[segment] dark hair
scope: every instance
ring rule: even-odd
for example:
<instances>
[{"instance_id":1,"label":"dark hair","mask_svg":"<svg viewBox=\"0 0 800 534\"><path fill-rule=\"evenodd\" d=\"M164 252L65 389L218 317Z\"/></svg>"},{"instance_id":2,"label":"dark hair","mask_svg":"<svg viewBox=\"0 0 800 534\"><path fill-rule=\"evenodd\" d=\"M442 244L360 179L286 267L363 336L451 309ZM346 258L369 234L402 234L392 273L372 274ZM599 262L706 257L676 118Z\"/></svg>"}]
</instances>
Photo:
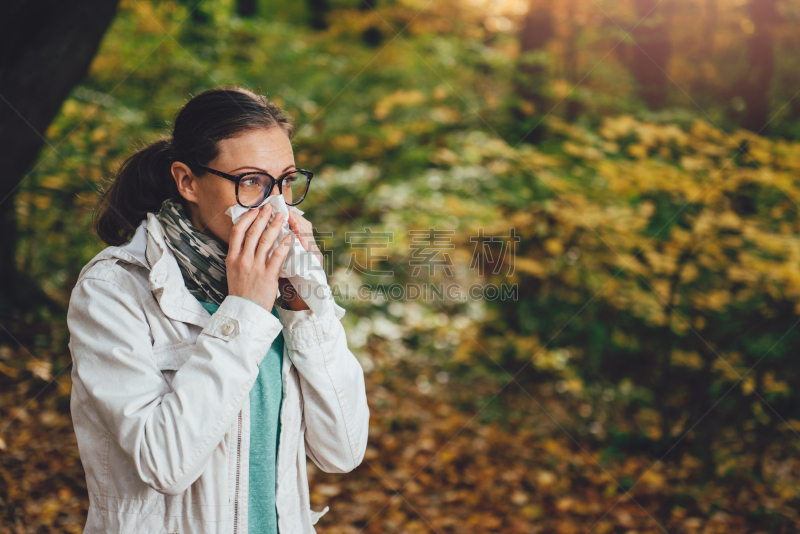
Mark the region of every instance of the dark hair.
<instances>
[{"instance_id":1,"label":"dark hair","mask_svg":"<svg viewBox=\"0 0 800 534\"><path fill-rule=\"evenodd\" d=\"M171 138L163 137L133 154L124 161L103 194L94 212L93 226L100 238L108 245L120 245L131 239L141 220L147 218L147 213L159 211L164 200L169 199L184 203L170 170L172 162L179 161L187 165L197 177L206 174L197 165L207 165L219 155L218 142L251 130L281 127L291 138L296 131L289 117L266 97L237 86L225 86L204 91L187 102L176 114Z\"/></svg>"}]
</instances>

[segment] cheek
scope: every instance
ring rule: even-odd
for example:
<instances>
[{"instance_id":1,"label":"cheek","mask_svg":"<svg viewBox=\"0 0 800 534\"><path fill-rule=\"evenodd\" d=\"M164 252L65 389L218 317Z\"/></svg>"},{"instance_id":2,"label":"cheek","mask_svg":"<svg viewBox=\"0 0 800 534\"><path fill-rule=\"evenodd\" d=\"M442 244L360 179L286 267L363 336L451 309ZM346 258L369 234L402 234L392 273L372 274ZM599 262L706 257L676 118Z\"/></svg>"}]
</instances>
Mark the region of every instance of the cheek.
<instances>
[{"instance_id":1,"label":"cheek","mask_svg":"<svg viewBox=\"0 0 800 534\"><path fill-rule=\"evenodd\" d=\"M232 219L224 213L229 207L236 204L236 200L234 187L223 187L227 184L213 184L216 186L206 188L200 200L200 210L204 223L207 227L208 232L217 238L227 243L233 226Z\"/></svg>"},{"instance_id":2,"label":"cheek","mask_svg":"<svg viewBox=\"0 0 800 534\"><path fill-rule=\"evenodd\" d=\"M205 205L207 211L220 211L224 212L228 207L237 203L235 191L235 185L231 182L222 179L207 182L201 190L200 202Z\"/></svg>"},{"instance_id":3,"label":"cheek","mask_svg":"<svg viewBox=\"0 0 800 534\"><path fill-rule=\"evenodd\" d=\"M209 207L204 216L204 222L207 227L206 233L211 235L221 241L228 243L233 226L232 219L225 212L230 205L228 204L220 203Z\"/></svg>"},{"instance_id":4,"label":"cheek","mask_svg":"<svg viewBox=\"0 0 800 534\"><path fill-rule=\"evenodd\" d=\"M219 205L231 206L236 203L236 184L222 178L218 179L213 179L209 176L198 181L197 192L199 205L209 207Z\"/></svg>"},{"instance_id":5,"label":"cheek","mask_svg":"<svg viewBox=\"0 0 800 534\"><path fill-rule=\"evenodd\" d=\"M210 200L219 204L223 204L227 207L237 203L235 191L235 184L226 180L216 180L214 183L214 187L210 188L209 192L211 196Z\"/></svg>"}]
</instances>

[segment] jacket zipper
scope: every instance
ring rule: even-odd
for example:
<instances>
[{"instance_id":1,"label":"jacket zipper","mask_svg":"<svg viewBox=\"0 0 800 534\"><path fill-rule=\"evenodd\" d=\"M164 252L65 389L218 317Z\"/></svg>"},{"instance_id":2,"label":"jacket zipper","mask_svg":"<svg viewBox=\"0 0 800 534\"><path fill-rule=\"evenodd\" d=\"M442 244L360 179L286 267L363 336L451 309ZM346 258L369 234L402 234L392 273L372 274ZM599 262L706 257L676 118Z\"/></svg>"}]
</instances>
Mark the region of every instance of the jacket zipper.
<instances>
[{"instance_id":1,"label":"jacket zipper","mask_svg":"<svg viewBox=\"0 0 800 534\"><path fill-rule=\"evenodd\" d=\"M238 533L237 526L238 521L239 487L240 465L241 448L242 426L242 413L240 410L238 421L238 432L237 455L236 480L235 489L235 502L234 525L234 534Z\"/></svg>"}]
</instances>

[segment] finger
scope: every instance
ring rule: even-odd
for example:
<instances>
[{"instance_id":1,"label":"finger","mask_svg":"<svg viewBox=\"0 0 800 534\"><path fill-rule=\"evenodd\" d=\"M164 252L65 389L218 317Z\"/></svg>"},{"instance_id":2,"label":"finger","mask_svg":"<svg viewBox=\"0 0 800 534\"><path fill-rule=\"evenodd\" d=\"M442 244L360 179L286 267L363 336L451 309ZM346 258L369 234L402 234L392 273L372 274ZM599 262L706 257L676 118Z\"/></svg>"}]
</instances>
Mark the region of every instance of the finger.
<instances>
[{"instance_id":1,"label":"finger","mask_svg":"<svg viewBox=\"0 0 800 534\"><path fill-rule=\"evenodd\" d=\"M298 227L311 226L309 221L299 214L291 210L289 213L290 214L289 223L292 228Z\"/></svg>"},{"instance_id":2,"label":"finger","mask_svg":"<svg viewBox=\"0 0 800 534\"><path fill-rule=\"evenodd\" d=\"M323 257L320 252L313 235L313 225L301 215L291 210L289 212L290 216L289 220L290 226L298 238L303 249L314 254L317 258L320 264L323 265Z\"/></svg>"},{"instance_id":3,"label":"finger","mask_svg":"<svg viewBox=\"0 0 800 534\"><path fill-rule=\"evenodd\" d=\"M277 276L289 251L293 245L296 238L293 233L288 233L278 245L267 263L267 276L271 278Z\"/></svg>"},{"instance_id":4,"label":"finger","mask_svg":"<svg viewBox=\"0 0 800 534\"><path fill-rule=\"evenodd\" d=\"M297 213L293 212L289 212L292 214L293 220L297 226L310 226L310 222L301 215Z\"/></svg>"},{"instance_id":5,"label":"finger","mask_svg":"<svg viewBox=\"0 0 800 534\"><path fill-rule=\"evenodd\" d=\"M290 226L300 240L301 244L306 248L307 248L305 241L313 240L313 228L310 223L297 214L294 214L290 216L295 218L290 220ZM293 220L294 224L291 224Z\"/></svg>"},{"instance_id":6,"label":"finger","mask_svg":"<svg viewBox=\"0 0 800 534\"><path fill-rule=\"evenodd\" d=\"M306 252L312 252L315 246L313 238L311 232L302 231L296 234L301 245Z\"/></svg>"},{"instance_id":7,"label":"finger","mask_svg":"<svg viewBox=\"0 0 800 534\"><path fill-rule=\"evenodd\" d=\"M247 210L233 226L229 240L229 244L228 257L236 257L241 251L246 232L257 215L257 210Z\"/></svg>"},{"instance_id":8,"label":"finger","mask_svg":"<svg viewBox=\"0 0 800 534\"><path fill-rule=\"evenodd\" d=\"M270 224L266 231L262 233L261 237L258 241L258 247L255 254L255 260L258 265L264 265L267 259L267 256L271 249L273 244L280 233L283 223L283 215L279 212Z\"/></svg>"},{"instance_id":9,"label":"finger","mask_svg":"<svg viewBox=\"0 0 800 534\"><path fill-rule=\"evenodd\" d=\"M268 223L272 210L271 204L266 204L257 210L253 210L259 212L257 217L250 227L247 231L243 249L243 253L250 257L254 255L261 237Z\"/></svg>"}]
</instances>

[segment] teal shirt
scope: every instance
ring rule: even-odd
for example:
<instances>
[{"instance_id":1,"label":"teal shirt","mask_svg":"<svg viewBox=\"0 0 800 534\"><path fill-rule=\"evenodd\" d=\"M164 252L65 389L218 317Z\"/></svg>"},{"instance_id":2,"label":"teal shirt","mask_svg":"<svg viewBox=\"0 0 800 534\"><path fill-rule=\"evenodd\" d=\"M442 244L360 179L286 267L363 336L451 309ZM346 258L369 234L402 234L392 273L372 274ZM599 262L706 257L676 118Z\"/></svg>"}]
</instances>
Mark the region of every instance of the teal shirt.
<instances>
[{"instance_id":1,"label":"teal shirt","mask_svg":"<svg viewBox=\"0 0 800 534\"><path fill-rule=\"evenodd\" d=\"M273 342L268 352L259 365L259 371L257 379L250 391L251 425L249 463L249 496L248 515L249 533L278 534L276 502L276 474L278 439L280 428L280 421L279 417L282 397L282 377L281 373L284 343L283 335L279 334ZM205 309L212 314L219 308L218 304L200 301ZM272 314L278 317L276 310L273 306Z\"/></svg>"}]
</instances>

